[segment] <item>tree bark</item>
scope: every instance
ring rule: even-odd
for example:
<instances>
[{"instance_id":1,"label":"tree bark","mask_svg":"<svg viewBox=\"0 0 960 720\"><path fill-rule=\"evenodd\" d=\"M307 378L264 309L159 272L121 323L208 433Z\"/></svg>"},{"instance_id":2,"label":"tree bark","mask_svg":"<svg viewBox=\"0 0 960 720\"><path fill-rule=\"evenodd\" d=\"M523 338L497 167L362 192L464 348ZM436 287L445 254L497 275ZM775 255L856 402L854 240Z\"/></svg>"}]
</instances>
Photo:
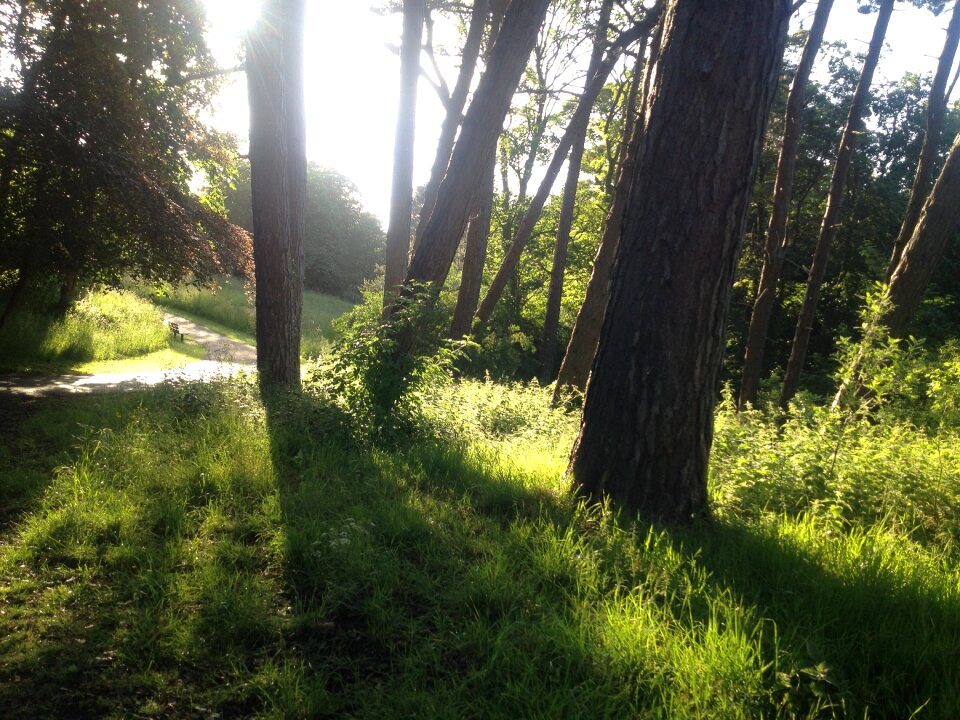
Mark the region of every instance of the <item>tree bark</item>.
<instances>
[{"instance_id":1,"label":"tree bark","mask_svg":"<svg viewBox=\"0 0 960 720\"><path fill-rule=\"evenodd\" d=\"M302 251L306 178L305 131L303 84L303 33L305 0L267 0L260 18L248 38L248 88L250 104L250 153L255 262L257 363L261 385L300 386L300 339L302 304Z\"/></svg>"},{"instance_id":2,"label":"tree bark","mask_svg":"<svg viewBox=\"0 0 960 720\"><path fill-rule=\"evenodd\" d=\"M463 112L478 61L489 11L489 0L475 0L472 10L469 29L461 55L461 64L457 79L448 101L430 177L424 188L424 200L419 219L416 236L419 242L436 202L438 188L449 163L457 132L463 118Z\"/></svg>"},{"instance_id":3,"label":"tree bark","mask_svg":"<svg viewBox=\"0 0 960 720\"><path fill-rule=\"evenodd\" d=\"M585 389L599 339L608 297L610 273L619 242L637 155L644 129L643 125L653 69L659 57L660 35L659 29L653 39L644 71L639 113L634 111L642 61L637 62L625 130L619 171L610 208L606 217L603 234L594 262L584 301L580 307L558 375L553 396L554 404L558 403L564 388Z\"/></svg>"},{"instance_id":4,"label":"tree bark","mask_svg":"<svg viewBox=\"0 0 960 720\"><path fill-rule=\"evenodd\" d=\"M936 267L943 255L947 243L960 225L960 134L957 135L938 179L922 210L912 236L904 248L900 261L891 279L887 293L892 305L882 321L893 337L901 338L906 337L911 323L917 312Z\"/></svg>"},{"instance_id":5,"label":"tree bark","mask_svg":"<svg viewBox=\"0 0 960 720\"><path fill-rule=\"evenodd\" d=\"M784 129L774 186L773 207L764 246L764 260L749 327L738 406L742 410L747 403L754 404L756 400L768 330L788 243L787 227L792 199L797 153L800 136L801 117L805 101L806 88L815 59L823 40L824 33L834 0L820 0L789 93L784 120Z\"/></svg>"},{"instance_id":6,"label":"tree bark","mask_svg":"<svg viewBox=\"0 0 960 720\"><path fill-rule=\"evenodd\" d=\"M707 470L729 301L765 124L777 82L790 11L789 0L739 0L720 3L709 0L671 0L665 21L662 54L657 66L650 109L623 230L612 273L610 298L586 395L580 432L567 475L582 494L593 501L608 496L647 517L685 523L707 510Z\"/></svg>"},{"instance_id":7,"label":"tree bark","mask_svg":"<svg viewBox=\"0 0 960 720\"><path fill-rule=\"evenodd\" d=\"M513 240L478 310L474 323L474 331L479 330L487 323L508 282L516 267L542 211L554 182L575 139L585 134L587 128L592 107L621 51L647 33L660 18L660 5L649 11L645 19L623 34L611 48L607 56L585 90L546 170L542 181L519 225Z\"/></svg>"},{"instance_id":8,"label":"tree bark","mask_svg":"<svg viewBox=\"0 0 960 720\"><path fill-rule=\"evenodd\" d=\"M858 135L863 125L863 117L870 96L870 88L894 5L894 0L881 0L876 24L862 72L850 107L838 150L837 158L827 198L827 204L809 273L805 295L798 320L780 398L780 405L785 408L796 392L805 360L816 312L820 289L825 278L830 249L835 235L844 198L844 192Z\"/></svg>"},{"instance_id":9,"label":"tree bark","mask_svg":"<svg viewBox=\"0 0 960 720\"><path fill-rule=\"evenodd\" d=\"M470 325L478 304L491 224L496 158L491 156L488 166L476 214L471 220L468 227L461 279L450 331L450 339L459 340L470 332Z\"/></svg>"},{"instance_id":10,"label":"tree bark","mask_svg":"<svg viewBox=\"0 0 960 720\"><path fill-rule=\"evenodd\" d=\"M386 240L383 309L385 315L395 299L403 280L406 269L410 244L413 185L412 178L413 172L417 90L420 71L419 59L426 6L426 0L403 0L403 34L401 52L401 69L400 98L396 125L390 215Z\"/></svg>"},{"instance_id":11,"label":"tree bark","mask_svg":"<svg viewBox=\"0 0 960 720\"><path fill-rule=\"evenodd\" d=\"M585 133L575 138L570 150L567 173L558 221L557 237L552 263L541 343L539 350L541 370L541 382L546 383L552 381L557 371L558 335L565 272L567 263L567 251L575 212L576 198L586 138ZM606 46L613 0L602 0L591 56L588 66L584 91L588 89L592 78L602 62Z\"/></svg>"},{"instance_id":12,"label":"tree bark","mask_svg":"<svg viewBox=\"0 0 960 720\"><path fill-rule=\"evenodd\" d=\"M488 158L492 155L514 92L536 39L551 0L514 0L508 9L499 35L491 53L490 63L480 82L467 113L446 174L438 190L437 203L411 260L404 284L408 287L414 283L429 283L437 293L446 278L473 207L475 199Z\"/></svg>"},{"instance_id":13,"label":"tree bark","mask_svg":"<svg viewBox=\"0 0 960 720\"><path fill-rule=\"evenodd\" d=\"M954 7L947 31L944 45L930 90L927 107L927 125L908 205L900 230L894 244L886 275L886 283L890 282L897 267L905 245L911 238L928 194L933 177L937 151L942 135L947 103L946 88L950 73L960 40L960 1Z\"/></svg>"}]
</instances>

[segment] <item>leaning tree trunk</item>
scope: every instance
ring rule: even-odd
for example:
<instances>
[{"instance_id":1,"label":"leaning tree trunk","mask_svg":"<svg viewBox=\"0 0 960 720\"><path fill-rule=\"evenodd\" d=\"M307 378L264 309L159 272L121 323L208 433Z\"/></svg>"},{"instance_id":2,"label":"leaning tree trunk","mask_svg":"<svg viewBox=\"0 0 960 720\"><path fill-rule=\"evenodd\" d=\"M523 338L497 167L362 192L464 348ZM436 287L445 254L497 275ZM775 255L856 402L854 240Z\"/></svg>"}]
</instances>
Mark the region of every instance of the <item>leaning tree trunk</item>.
<instances>
[{"instance_id":1,"label":"leaning tree trunk","mask_svg":"<svg viewBox=\"0 0 960 720\"><path fill-rule=\"evenodd\" d=\"M807 82L820 46L834 0L820 0L789 93L784 121L784 128L774 187L773 207L764 246L764 259L749 328L738 406L742 409L747 403L754 404L756 400L768 330L788 244L787 227L791 205L802 111L804 107Z\"/></svg>"},{"instance_id":2,"label":"leaning tree trunk","mask_svg":"<svg viewBox=\"0 0 960 720\"><path fill-rule=\"evenodd\" d=\"M574 217L577 192L586 139L585 133L575 138L570 150L567 173L558 221L557 236L551 270L540 350L541 380L546 383L552 380L556 372L558 331L562 300L564 276L567 263L567 251ZM588 90L591 80L602 62L607 42L607 35L613 0L603 0L600 8L592 53L588 66L584 91Z\"/></svg>"},{"instance_id":3,"label":"leaning tree trunk","mask_svg":"<svg viewBox=\"0 0 960 720\"><path fill-rule=\"evenodd\" d=\"M946 91L947 83L960 40L960 2L956 2L954 6L944 45L930 91L927 106L927 125L910 197L904 219L894 245L886 276L886 282L890 282L897 267L905 245L910 240L925 202L932 181L938 148L942 135L947 102Z\"/></svg>"},{"instance_id":4,"label":"leaning tree trunk","mask_svg":"<svg viewBox=\"0 0 960 720\"><path fill-rule=\"evenodd\" d=\"M446 278L473 207L488 158L495 152L496 144L513 95L532 49L551 0L514 0L509 6L499 35L491 53L490 61L467 112L445 176L439 187L436 205L410 262L404 284L429 283L437 293Z\"/></svg>"},{"instance_id":5,"label":"leaning tree trunk","mask_svg":"<svg viewBox=\"0 0 960 720\"><path fill-rule=\"evenodd\" d=\"M418 223L416 235L417 241L421 237L435 205L439 186L448 165L479 57L488 16L489 0L475 0L471 13L470 25L461 55L461 63L456 82L445 105L445 114L430 176L423 190L423 202Z\"/></svg>"},{"instance_id":6,"label":"leaning tree trunk","mask_svg":"<svg viewBox=\"0 0 960 720\"><path fill-rule=\"evenodd\" d=\"M475 332L486 325L517 265L548 198L554 182L575 139L585 134L593 105L621 51L647 33L659 19L661 5L649 11L645 19L620 36L582 94L577 107L556 148L539 187L521 221L511 244L508 248L498 270L479 307L474 323Z\"/></svg>"},{"instance_id":7,"label":"leaning tree trunk","mask_svg":"<svg viewBox=\"0 0 960 720\"><path fill-rule=\"evenodd\" d=\"M250 157L254 236L253 241L256 287L256 318L257 364L261 384L300 386L300 340L302 301L302 251L306 178L305 131L303 87L303 26L306 0L267 0L260 18L248 38L247 69L250 110Z\"/></svg>"},{"instance_id":8,"label":"leaning tree trunk","mask_svg":"<svg viewBox=\"0 0 960 720\"><path fill-rule=\"evenodd\" d=\"M420 71L419 57L421 48L422 32L426 10L426 0L403 0L403 34L401 52L401 76L400 97L395 136L390 216L386 241L383 304L384 313L388 312L396 297L406 271L410 242L413 186L412 180L413 170L417 89Z\"/></svg>"},{"instance_id":9,"label":"leaning tree trunk","mask_svg":"<svg viewBox=\"0 0 960 720\"><path fill-rule=\"evenodd\" d=\"M636 64L622 143L620 165L611 203L606 218L602 237L595 259L583 302L580 307L558 375L553 394L553 404L559 402L566 387L584 391L596 351L608 298L610 272L618 245L638 151L642 135L651 78L659 56L660 34L659 30L654 36L643 75L642 100L639 113L635 111L642 54Z\"/></svg>"},{"instance_id":10,"label":"leaning tree trunk","mask_svg":"<svg viewBox=\"0 0 960 720\"><path fill-rule=\"evenodd\" d=\"M490 157L476 215L471 219L468 228L460 283L450 331L450 338L458 341L470 332L470 327L479 299L491 225L496 158Z\"/></svg>"},{"instance_id":11,"label":"leaning tree trunk","mask_svg":"<svg viewBox=\"0 0 960 720\"><path fill-rule=\"evenodd\" d=\"M846 183L858 135L863 125L863 115L867 107L873 75L876 68L894 5L894 0L881 0L877 21L862 72L848 114L842 135L828 195L826 208L808 277L806 292L799 316L780 398L780 405L785 408L796 392L805 360L816 312L820 289L825 278L829 254L839 221Z\"/></svg>"},{"instance_id":12,"label":"leaning tree trunk","mask_svg":"<svg viewBox=\"0 0 960 720\"><path fill-rule=\"evenodd\" d=\"M893 337L904 338L920 305L933 274L944 252L947 243L960 225L960 134L958 134L939 177L922 210L912 236L904 248L900 261L891 279L887 293L890 300L890 308L882 321Z\"/></svg>"},{"instance_id":13,"label":"leaning tree trunk","mask_svg":"<svg viewBox=\"0 0 960 720\"><path fill-rule=\"evenodd\" d=\"M673 0L669 3L651 103L623 231L612 274L610 299L584 403L582 422L568 473L575 486L592 501L607 496L648 517L683 523L706 511L708 461L729 301L766 119L774 95L790 12L789 0Z\"/></svg>"}]
</instances>

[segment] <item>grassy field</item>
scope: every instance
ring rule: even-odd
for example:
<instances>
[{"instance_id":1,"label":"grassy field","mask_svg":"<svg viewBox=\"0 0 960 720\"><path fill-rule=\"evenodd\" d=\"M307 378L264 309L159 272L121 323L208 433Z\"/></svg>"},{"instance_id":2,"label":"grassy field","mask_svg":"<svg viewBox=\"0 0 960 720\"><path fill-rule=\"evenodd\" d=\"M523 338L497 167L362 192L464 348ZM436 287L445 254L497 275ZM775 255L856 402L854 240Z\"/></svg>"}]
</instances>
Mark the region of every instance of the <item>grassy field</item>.
<instances>
[{"instance_id":1,"label":"grassy field","mask_svg":"<svg viewBox=\"0 0 960 720\"><path fill-rule=\"evenodd\" d=\"M57 373L89 373L137 371L178 367L204 357L205 351L197 345L174 342L158 308L130 292L109 290L88 292L62 320L26 311L13 316L0 337L0 369L5 370Z\"/></svg>"},{"instance_id":2,"label":"grassy field","mask_svg":"<svg viewBox=\"0 0 960 720\"><path fill-rule=\"evenodd\" d=\"M577 503L561 479L577 418L551 408L541 388L472 382L442 385L424 395L419 432L380 443L358 440L348 408L315 386L299 397L261 398L253 384L236 382L22 407L0 468L0 705L8 717L717 718L797 717L960 718L959 437L947 425L928 433L905 421L840 422L815 411L800 412L786 433L762 412L737 415L726 405L720 410L711 483L714 517L689 529L665 529Z\"/></svg>"},{"instance_id":3,"label":"grassy field","mask_svg":"<svg viewBox=\"0 0 960 720\"><path fill-rule=\"evenodd\" d=\"M251 344L255 344L255 312L251 299L247 296L243 283L236 279L228 278L223 281L219 290L213 291L187 286L164 287L159 294L152 289L140 286L135 288L141 295L170 310L238 340ZM302 355L313 358L329 347L329 342L335 334L330 322L354 307L350 302L336 297L305 290L303 299Z\"/></svg>"}]
</instances>

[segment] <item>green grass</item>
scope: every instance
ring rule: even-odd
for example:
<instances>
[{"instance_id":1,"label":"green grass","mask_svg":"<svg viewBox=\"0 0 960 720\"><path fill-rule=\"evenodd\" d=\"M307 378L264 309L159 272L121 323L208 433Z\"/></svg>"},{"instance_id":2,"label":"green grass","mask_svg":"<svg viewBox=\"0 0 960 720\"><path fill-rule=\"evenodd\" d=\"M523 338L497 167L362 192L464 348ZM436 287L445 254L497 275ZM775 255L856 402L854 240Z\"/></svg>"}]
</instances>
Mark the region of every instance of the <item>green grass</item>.
<instances>
[{"instance_id":1,"label":"green grass","mask_svg":"<svg viewBox=\"0 0 960 720\"><path fill-rule=\"evenodd\" d=\"M827 421L810 413L785 434L766 416L720 410L711 490L714 519L684 530L667 530L576 503L561 477L576 419L552 409L540 388L467 382L432 390L423 398L428 434L385 447L356 440L345 412L321 394L261 400L253 385L240 383L155 389L138 395L76 399L27 408L4 452L19 462L0 462L0 655L0 704L11 717L328 717L601 718L911 717L960 717L960 572L955 544L960 478L955 431L926 432L906 424L846 425L839 446ZM880 477L909 457L911 484Z\"/></svg>"},{"instance_id":2,"label":"green grass","mask_svg":"<svg viewBox=\"0 0 960 720\"><path fill-rule=\"evenodd\" d=\"M29 311L23 311L13 316L0 337L0 369L19 371L91 373L160 369L182 366L204 356L204 350L198 346L174 342L159 310L150 303L127 291L98 290L87 293L61 321Z\"/></svg>"},{"instance_id":3,"label":"green grass","mask_svg":"<svg viewBox=\"0 0 960 720\"><path fill-rule=\"evenodd\" d=\"M197 323L203 324L234 339L255 345L255 310L242 282L232 278L225 278L217 291L187 286L166 286L158 293L151 289L141 286L135 287L136 291L171 311L178 313ZM329 348L329 341L336 336L331 322L352 308L353 304L340 298L306 290L303 295L303 321L301 347L303 357L315 357Z\"/></svg>"}]
</instances>

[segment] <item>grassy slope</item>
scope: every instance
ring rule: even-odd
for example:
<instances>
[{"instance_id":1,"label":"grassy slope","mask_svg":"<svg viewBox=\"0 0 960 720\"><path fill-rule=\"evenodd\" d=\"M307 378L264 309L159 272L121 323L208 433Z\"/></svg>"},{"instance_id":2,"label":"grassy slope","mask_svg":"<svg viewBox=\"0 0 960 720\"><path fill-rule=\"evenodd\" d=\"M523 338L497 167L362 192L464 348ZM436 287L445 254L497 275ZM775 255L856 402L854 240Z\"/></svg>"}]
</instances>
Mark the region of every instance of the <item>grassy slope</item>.
<instances>
[{"instance_id":1,"label":"grassy slope","mask_svg":"<svg viewBox=\"0 0 960 720\"><path fill-rule=\"evenodd\" d=\"M203 348L193 344L175 342L159 311L151 304L127 291L94 291L83 297L62 321L25 311L13 317L0 339L0 369L52 373L82 373L123 372L179 367L205 356Z\"/></svg>"},{"instance_id":2,"label":"grassy slope","mask_svg":"<svg viewBox=\"0 0 960 720\"><path fill-rule=\"evenodd\" d=\"M846 432L838 473L828 471L837 444L823 441L824 424L798 424L788 438L760 416L720 412L713 486L715 518L692 529L667 531L580 506L564 489L561 474L575 421L551 410L540 390L466 382L428 398L428 415L439 434L392 448L355 443L340 409L321 398L275 399L265 407L251 385L157 389L139 396L64 401L18 424L21 435L4 451L21 463L0 463L0 505L15 522L0 533L0 705L22 716L425 717L909 717L960 717L960 572L950 538L957 536L960 471L954 433L932 439L907 425ZM903 507L883 477L897 471L914 476ZM909 447L915 454L911 467L897 469Z\"/></svg>"},{"instance_id":3,"label":"grassy slope","mask_svg":"<svg viewBox=\"0 0 960 720\"><path fill-rule=\"evenodd\" d=\"M165 289L163 294L157 295L145 288L137 288L139 292L173 312L182 314L190 319L243 342L255 344L255 311L246 294L242 283L234 279L226 279L217 292L183 286ZM306 357L313 357L319 354L334 335L332 320L347 312L353 305L347 301L336 297L305 290L303 300L302 354Z\"/></svg>"}]
</instances>

